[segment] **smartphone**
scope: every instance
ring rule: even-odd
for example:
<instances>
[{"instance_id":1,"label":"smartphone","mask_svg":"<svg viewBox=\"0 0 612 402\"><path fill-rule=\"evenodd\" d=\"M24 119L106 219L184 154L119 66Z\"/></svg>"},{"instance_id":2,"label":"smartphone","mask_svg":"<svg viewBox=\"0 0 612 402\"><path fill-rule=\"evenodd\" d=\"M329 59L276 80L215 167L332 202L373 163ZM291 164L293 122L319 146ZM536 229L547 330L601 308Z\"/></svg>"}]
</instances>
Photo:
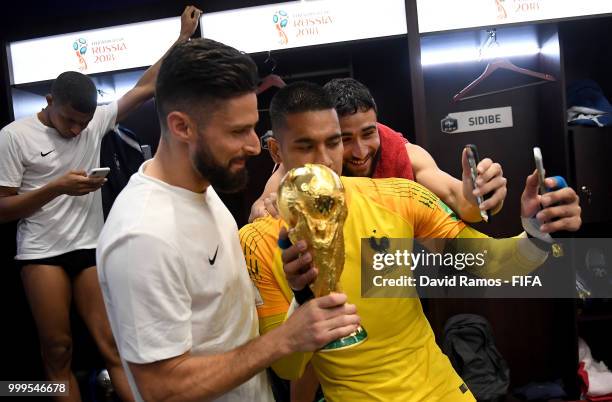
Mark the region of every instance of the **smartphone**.
<instances>
[{"instance_id":1,"label":"smartphone","mask_svg":"<svg viewBox=\"0 0 612 402\"><path fill-rule=\"evenodd\" d=\"M470 172L472 180L473 185L473 189L476 189L476 180L478 175L477 166L479 162L479 157L477 148L475 144L468 144L465 146L467 153L468 163L470 167ZM485 222L490 222L490 215L488 211L480 210L481 216ZM486 199L489 197L487 196L477 196L477 201L479 205Z\"/></svg>"},{"instance_id":2,"label":"smartphone","mask_svg":"<svg viewBox=\"0 0 612 402\"><path fill-rule=\"evenodd\" d=\"M539 186L539 190L540 196L550 191L545 184L545 170L543 164L543 160L541 151L539 147L534 147L533 149L534 159L536 167L538 179ZM547 233L543 235L547 237L549 243L552 243L552 252L553 256L558 257L563 256L564 252L562 245L558 243L553 243L552 237ZM558 177L563 183L562 187L568 186L567 185L562 177ZM551 221L556 221L560 219L558 216ZM550 206L555 206L560 205L560 203L556 203Z\"/></svg>"},{"instance_id":3,"label":"smartphone","mask_svg":"<svg viewBox=\"0 0 612 402\"><path fill-rule=\"evenodd\" d=\"M93 178L105 178L108 174L110 172L110 168L108 167L102 167L100 168L95 168L90 170L88 174L88 177Z\"/></svg>"},{"instance_id":4,"label":"smartphone","mask_svg":"<svg viewBox=\"0 0 612 402\"><path fill-rule=\"evenodd\" d=\"M533 150L535 164L537 172L540 192L541 195L549 192L545 185L545 170L543 166L543 160L541 151L539 147L534 147Z\"/></svg>"}]
</instances>

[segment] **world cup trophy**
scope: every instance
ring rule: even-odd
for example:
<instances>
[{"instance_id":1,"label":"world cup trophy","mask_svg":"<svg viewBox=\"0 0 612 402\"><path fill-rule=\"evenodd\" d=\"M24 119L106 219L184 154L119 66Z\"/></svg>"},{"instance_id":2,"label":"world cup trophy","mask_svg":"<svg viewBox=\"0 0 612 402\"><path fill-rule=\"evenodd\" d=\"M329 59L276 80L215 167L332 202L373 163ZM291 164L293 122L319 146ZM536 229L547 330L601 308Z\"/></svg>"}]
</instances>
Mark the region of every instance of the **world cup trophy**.
<instances>
[{"instance_id":1,"label":"world cup trophy","mask_svg":"<svg viewBox=\"0 0 612 402\"><path fill-rule=\"evenodd\" d=\"M347 216L347 210L343 185L338 175L330 169L322 165L314 164L306 164L305 166L293 169L284 176L278 190L278 207L280 215L290 228L289 237L294 244L300 240L306 240L309 245L314 265L318 270L317 279L309 285L315 297L321 297L333 292L341 292L339 280L344 266L345 257L343 231L343 226ZM352 347L367 340L367 333L360 325L354 333L334 341L323 347L320 351L330 351Z\"/></svg>"}]
</instances>

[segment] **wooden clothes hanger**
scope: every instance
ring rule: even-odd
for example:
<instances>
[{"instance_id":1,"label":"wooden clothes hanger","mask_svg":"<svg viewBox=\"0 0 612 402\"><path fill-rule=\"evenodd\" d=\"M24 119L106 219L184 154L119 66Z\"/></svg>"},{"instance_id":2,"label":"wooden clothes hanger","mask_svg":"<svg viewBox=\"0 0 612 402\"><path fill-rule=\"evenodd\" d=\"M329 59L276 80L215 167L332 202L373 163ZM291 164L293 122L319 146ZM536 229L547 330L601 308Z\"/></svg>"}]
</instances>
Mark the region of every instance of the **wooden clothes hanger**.
<instances>
[{"instance_id":1,"label":"wooden clothes hanger","mask_svg":"<svg viewBox=\"0 0 612 402\"><path fill-rule=\"evenodd\" d=\"M455 95L453 97L453 102L470 99L513 90L517 89L546 83L556 81L555 77L549 74L534 71L517 66L507 59L498 57L488 64L482 74ZM467 96L472 90L488 77L492 75L498 69L510 70L520 74L530 76L541 80L536 82L484 93L470 96ZM483 47L487 45L498 45L496 38L496 34L495 29L488 31L489 35L488 39L480 50L482 52Z\"/></svg>"},{"instance_id":2,"label":"wooden clothes hanger","mask_svg":"<svg viewBox=\"0 0 612 402\"><path fill-rule=\"evenodd\" d=\"M256 90L256 94L260 95L259 94L263 92L272 87L283 88L286 84L281 77L275 74L269 74L261 80Z\"/></svg>"}]
</instances>

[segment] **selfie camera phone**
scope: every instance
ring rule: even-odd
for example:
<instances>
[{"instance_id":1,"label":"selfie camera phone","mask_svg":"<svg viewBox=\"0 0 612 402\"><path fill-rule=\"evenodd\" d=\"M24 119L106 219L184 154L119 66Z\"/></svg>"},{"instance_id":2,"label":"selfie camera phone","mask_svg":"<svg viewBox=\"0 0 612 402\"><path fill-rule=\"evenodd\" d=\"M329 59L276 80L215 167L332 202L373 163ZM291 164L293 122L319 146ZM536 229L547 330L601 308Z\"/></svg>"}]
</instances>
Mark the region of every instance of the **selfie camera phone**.
<instances>
[{"instance_id":1,"label":"selfie camera phone","mask_svg":"<svg viewBox=\"0 0 612 402\"><path fill-rule=\"evenodd\" d=\"M539 186L539 190L541 195L549 192L545 185L545 170L543 166L543 160L541 151L539 147L534 147L533 150L534 159L538 177Z\"/></svg>"},{"instance_id":2,"label":"selfie camera phone","mask_svg":"<svg viewBox=\"0 0 612 402\"><path fill-rule=\"evenodd\" d=\"M476 180L478 175L477 166L479 162L479 157L477 148L475 144L467 144L465 147L467 151L467 157L474 190L477 188L476 184ZM482 218L485 222L490 222L490 216L487 211L480 210L480 214ZM484 200L488 198L487 196L481 196L476 197L478 205L481 205Z\"/></svg>"}]
</instances>

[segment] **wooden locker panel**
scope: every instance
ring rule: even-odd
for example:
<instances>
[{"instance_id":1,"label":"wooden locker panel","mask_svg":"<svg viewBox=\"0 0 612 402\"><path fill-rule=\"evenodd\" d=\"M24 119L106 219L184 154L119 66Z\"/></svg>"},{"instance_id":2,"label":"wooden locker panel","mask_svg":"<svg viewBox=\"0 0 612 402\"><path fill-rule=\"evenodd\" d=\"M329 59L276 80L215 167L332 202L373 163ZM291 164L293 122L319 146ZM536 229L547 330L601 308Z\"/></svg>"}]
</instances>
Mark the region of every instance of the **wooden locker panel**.
<instances>
[{"instance_id":1,"label":"wooden locker panel","mask_svg":"<svg viewBox=\"0 0 612 402\"><path fill-rule=\"evenodd\" d=\"M571 142L573 146L572 159L574 169L576 188L579 195L582 209L582 218L585 223L608 221L612 219L612 178L609 174L612 170L612 127L602 128L572 126L569 130Z\"/></svg>"}]
</instances>

